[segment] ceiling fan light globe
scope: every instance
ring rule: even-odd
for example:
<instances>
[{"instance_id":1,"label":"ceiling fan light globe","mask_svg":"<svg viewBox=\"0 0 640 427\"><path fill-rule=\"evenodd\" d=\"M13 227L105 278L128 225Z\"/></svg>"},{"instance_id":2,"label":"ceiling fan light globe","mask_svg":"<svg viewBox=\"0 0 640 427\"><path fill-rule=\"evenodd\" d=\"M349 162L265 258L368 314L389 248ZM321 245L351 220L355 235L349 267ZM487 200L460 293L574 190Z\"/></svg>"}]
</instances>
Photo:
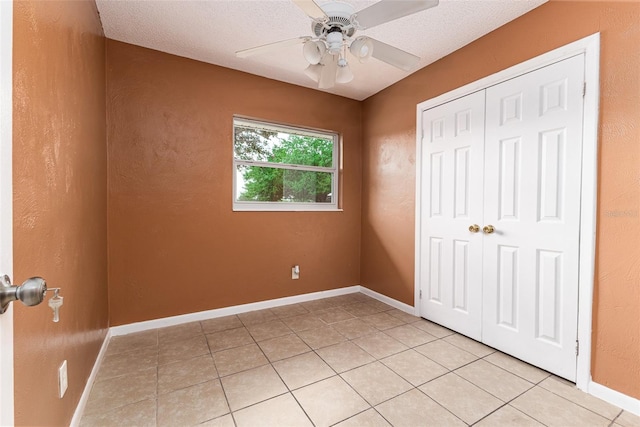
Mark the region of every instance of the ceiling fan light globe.
<instances>
[{"instance_id":1,"label":"ceiling fan light globe","mask_svg":"<svg viewBox=\"0 0 640 427\"><path fill-rule=\"evenodd\" d=\"M319 41L308 40L303 46L303 57L307 60L309 64L314 65L319 64L323 57L326 50L326 47L324 43Z\"/></svg>"},{"instance_id":2,"label":"ceiling fan light globe","mask_svg":"<svg viewBox=\"0 0 640 427\"><path fill-rule=\"evenodd\" d=\"M310 64L304 71L305 74L315 82L319 82L320 77L322 70L322 65L318 64Z\"/></svg>"},{"instance_id":3,"label":"ceiling fan light globe","mask_svg":"<svg viewBox=\"0 0 640 427\"><path fill-rule=\"evenodd\" d=\"M354 76L348 64L347 65L338 67L336 75L336 83L344 84L347 83L351 82L353 80Z\"/></svg>"},{"instance_id":4,"label":"ceiling fan light globe","mask_svg":"<svg viewBox=\"0 0 640 427\"><path fill-rule=\"evenodd\" d=\"M349 49L352 54L361 62L366 60L372 55L373 51L373 42L366 37L360 37L353 41Z\"/></svg>"}]
</instances>

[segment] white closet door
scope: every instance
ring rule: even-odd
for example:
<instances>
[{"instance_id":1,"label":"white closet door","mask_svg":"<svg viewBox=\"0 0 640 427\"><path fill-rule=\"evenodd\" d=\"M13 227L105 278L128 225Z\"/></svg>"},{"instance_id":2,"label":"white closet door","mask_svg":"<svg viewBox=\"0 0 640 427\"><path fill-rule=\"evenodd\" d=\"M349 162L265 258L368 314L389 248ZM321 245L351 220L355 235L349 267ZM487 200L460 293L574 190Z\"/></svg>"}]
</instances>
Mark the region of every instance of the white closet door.
<instances>
[{"instance_id":1,"label":"white closet door","mask_svg":"<svg viewBox=\"0 0 640 427\"><path fill-rule=\"evenodd\" d=\"M486 110L484 224L495 226L495 233L484 235L483 290L483 342L570 380L575 380L578 294L578 274L584 63L583 55L579 55L489 88L486 92Z\"/></svg>"},{"instance_id":2,"label":"white closet door","mask_svg":"<svg viewBox=\"0 0 640 427\"><path fill-rule=\"evenodd\" d=\"M423 168L422 188L421 249L421 313L426 318L460 332L477 340L481 340L482 283L482 233L470 233L469 226L473 224L482 224L482 193L485 92L480 91L423 112L422 164Z\"/></svg>"}]
</instances>

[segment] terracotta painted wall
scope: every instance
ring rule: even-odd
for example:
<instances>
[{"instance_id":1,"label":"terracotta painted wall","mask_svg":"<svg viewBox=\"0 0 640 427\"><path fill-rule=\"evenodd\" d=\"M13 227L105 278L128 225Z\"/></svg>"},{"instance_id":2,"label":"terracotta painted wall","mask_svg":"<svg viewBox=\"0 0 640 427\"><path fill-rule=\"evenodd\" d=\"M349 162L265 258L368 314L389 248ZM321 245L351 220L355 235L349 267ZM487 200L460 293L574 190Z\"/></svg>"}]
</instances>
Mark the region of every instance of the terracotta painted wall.
<instances>
[{"instance_id":1,"label":"terracotta painted wall","mask_svg":"<svg viewBox=\"0 0 640 427\"><path fill-rule=\"evenodd\" d=\"M14 1L14 125L13 129L14 231L14 282L19 283L34 275L46 277L49 287L61 287L64 299L59 323L53 323L51 310L45 302L33 308L15 302L15 420L17 425L68 425L74 412L106 333L107 322L106 169L105 41L94 1L42 2ZM69 389L63 399L58 398L57 369L65 358L68 362Z\"/></svg>"},{"instance_id":2,"label":"terracotta painted wall","mask_svg":"<svg viewBox=\"0 0 640 427\"><path fill-rule=\"evenodd\" d=\"M107 78L109 206L109 292L111 325L117 325L359 284L361 144L361 104L355 101L119 42L107 40ZM340 132L343 138L342 212L232 212L232 118L234 114ZM300 264L300 280L291 280L291 266Z\"/></svg>"},{"instance_id":3,"label":"terracotta painted wall","mask_svg":"<svg viewBox=\"0 0 640 427\"><path fill-rule=\"evenodd\" d=\"M596 382L640 399L640 208L640 57L640 2L599 2L551 1L381 92L364 102L362 239L361 284L408 304L413 304L414 286L415 148L416 104L596 32L601 32L601 69L600 132L597 252L593 329L593 356L592 375Z\"/></svg>"}]
</instances>

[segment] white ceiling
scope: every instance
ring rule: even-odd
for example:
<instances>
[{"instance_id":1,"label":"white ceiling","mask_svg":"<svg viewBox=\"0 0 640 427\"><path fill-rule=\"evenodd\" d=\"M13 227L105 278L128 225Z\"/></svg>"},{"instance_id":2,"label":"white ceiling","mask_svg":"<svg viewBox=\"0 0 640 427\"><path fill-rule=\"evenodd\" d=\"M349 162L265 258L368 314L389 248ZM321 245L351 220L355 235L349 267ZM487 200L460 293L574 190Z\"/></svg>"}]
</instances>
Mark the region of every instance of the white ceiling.
<instances>
[{"instance_id":1,"label":"white ceiling","mask_svg":"<svg viewBox=\"0 0 640 427\"><path fill-rule=\"evenodd\" d=\"M311 35L311 20L291 0L208 0L204 1L186 0L96 0L106 37L117 40L310 88L317 88L317 84L302 73L307 64L302 55L302 45L287 47L273 54L255 56L244 59L236 58L235 51L295 37ZM422 57L415 71L428 65L542 4L548 0L440 0L440 4L436 7L357 33L375 38ZM355 77L352 82L336 86L326 91L357 100L363 100L411 74L372 58L363 64L352 58L349 62ZM348 0L358 11L372 4L376 0ZM327 1L317 0L320 5Z\"/></svg>"}]
</instances>

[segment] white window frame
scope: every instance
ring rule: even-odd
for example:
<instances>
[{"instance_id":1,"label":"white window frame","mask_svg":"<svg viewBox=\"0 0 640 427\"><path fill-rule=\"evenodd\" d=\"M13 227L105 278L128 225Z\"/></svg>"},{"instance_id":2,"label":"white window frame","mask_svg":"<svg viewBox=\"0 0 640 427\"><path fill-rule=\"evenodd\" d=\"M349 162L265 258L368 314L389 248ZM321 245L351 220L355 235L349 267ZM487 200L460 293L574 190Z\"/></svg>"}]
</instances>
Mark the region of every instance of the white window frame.
<instances>
[{"instance_id":1,"label":"white window frame","mask_svg":"<svg viewBox=\"0 0 640 427\"><path fill-rule=\"evenodd\" d=\"M340 139L336 132L306 128L234 116L233 121L233 166L232 170L233 176L233 190L232 195L233 211L340 211L338 204L339 174L339 155L340 149L339 145ZM242 165L267 167L301 171L332 173L331 203L308 202L270 202L240 201L236 200L237 188L237 167ZM303 136L326 138L333 140L333 150L332 167L321 167L301 165L242 160L235 157L235 126L252 127Z\"/></svg>"}]
</instances>

